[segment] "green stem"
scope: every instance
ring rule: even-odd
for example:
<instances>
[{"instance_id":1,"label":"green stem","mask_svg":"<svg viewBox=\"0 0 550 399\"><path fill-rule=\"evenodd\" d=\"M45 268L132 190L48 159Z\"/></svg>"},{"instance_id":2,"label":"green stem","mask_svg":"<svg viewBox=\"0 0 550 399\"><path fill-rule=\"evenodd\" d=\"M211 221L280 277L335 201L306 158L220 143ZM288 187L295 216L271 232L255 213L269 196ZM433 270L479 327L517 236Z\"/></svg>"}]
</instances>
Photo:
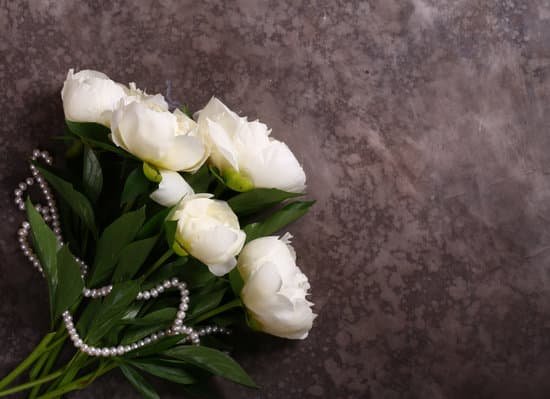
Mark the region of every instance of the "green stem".
<instances>
[{"instance_id":1,"label":"green stem","mask_svg":"<svg viewBox=\"0 0 550 399\"><path fill-rule=\"evenodd\" d=\"M53 380L57 378L63 374L64 369L56 371L56 372L42 378L5 390L0 392L0 397L2 397L16 393L22 391L29 389L37 385L40 385L46 382Z\"/></svg>"},{"instance_id":2,"label":"green stem","mask_svg":"<svg viewBox=\"0 0 550 399\"><path fill-rule=\"evenodd\" d=\"M24 371L28 368L47 350L47 346L52 339L55 335L55 333L51 333L47 334L35 348L28 357L24 360L11 372L0 381L0 390L6 387Z\"/></svg>"},{"instance_id":3,"label":"green stem","mask_svg":"<svg viewBox=\"0 0 550 399\"><path fill-rule=\"evenodd\" d=\"M191 324L197 324L214 316L224 312L233 308L240 307L242 306L242 301L238 298L236 298L231 301L221 306L203 314L194 319L191 319Z\"/></svg>"},{"instance_id":4,"label":"green stem","mask_svg":"<svg viewBox=\"0 0 550 399\"><path fill-rule=\"evenodd\" d=\"M44 354L41 360L42 365L40 365L37 371L40 371L40 375L41 377L46 375L50 372L56 361L63 346L58 344L57 348L54 348L51 352ZM39 393L42 385L36 385L32 390L29 395L29 399L34 399ZM30 375L31 381L38 377L35 375ZM63 341L67 338L64 336Z\"/></svg>"},{"instance_id":5,"label":"green stem","mask_svg":"<svg viewBox=\"0 0 550 399\"><path fill-rule=\"evenodd\" d=\"M49 391L53 389L58 388L70 383L84 365L86 363L87 357L84 353L79 351L72 358L64 369L65 371L61 379L50 386Z\"/></svg>"},{"instance_id":6,"label":"green stem","mask_svg":"<svg viewBox=\"0 0 550 399\"><path fill-rule=\"evenodd\" d=\"M148 277L157 269L168 259L172 256L173 252L172 249L169 249L158 259L144 275L142 278L144 280Z\"/></svg>"},{"instance_id":7,"label":"green stem","mask_svg":"<svg viewBox=\"0 0 550 399\"><path fill-rule=\"evenodd\" d=\"M74 381L62 386L61 386L54 390L43 395L38 397L38 399L49 399L56 398L64 394L75 390L79 390L84 388L91 384L94 380L106 373L114 368L118 367L116 363L106 363L98 368L97 370Z\"/></svg>"}]
</instances>

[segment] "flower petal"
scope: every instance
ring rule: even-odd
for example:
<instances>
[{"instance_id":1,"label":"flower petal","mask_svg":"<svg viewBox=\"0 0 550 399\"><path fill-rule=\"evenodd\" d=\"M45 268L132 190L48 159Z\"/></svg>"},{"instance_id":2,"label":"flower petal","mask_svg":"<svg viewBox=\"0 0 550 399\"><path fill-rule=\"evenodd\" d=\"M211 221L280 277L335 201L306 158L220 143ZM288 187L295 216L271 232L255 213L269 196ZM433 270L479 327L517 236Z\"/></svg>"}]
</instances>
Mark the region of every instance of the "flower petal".
<instances>
[{"instance_id":1,"label":"flower petal","mask_svg":"<svg viewBox=\"0 0 550 399\"><path fill-rule=\"evenodd\" d=\"M199 137L184 135L174 136L171 146L163 157L155 163L160 167L176 171L194 171L201 167L207 156L207 148Z\"/></svg>"},{"instance_id":2,"label":"flower petal","mask_svg":"<svg viewBox=\"0 0 550 399\"><path fill-rule=\"evenodd\" d=\"M193 195L194 191L181 175L177 172L165 170L159 170L163 180L159 183L159 188L150 195L150 198L161 205L168 207L176 205L184 197L188 195Z\"/></svg>"}]
</instances>

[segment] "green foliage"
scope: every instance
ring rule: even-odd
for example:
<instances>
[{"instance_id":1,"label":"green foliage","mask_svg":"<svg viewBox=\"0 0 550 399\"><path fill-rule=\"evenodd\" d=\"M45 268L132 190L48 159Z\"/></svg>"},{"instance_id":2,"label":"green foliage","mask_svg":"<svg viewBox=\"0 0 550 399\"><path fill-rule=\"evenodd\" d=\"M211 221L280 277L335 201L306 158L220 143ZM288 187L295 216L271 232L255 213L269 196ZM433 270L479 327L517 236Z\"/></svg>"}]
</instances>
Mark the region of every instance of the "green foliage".
<instances>
[{"instance_id":1,"label":"green foliage","mask_svg":"<svg viewBox=\"0 0 550 399\"><path fill-rule=\"evenodd\" d=\"M112 272L123 248L132 242L143 224L145 217L145 208L139 210L127 213L121 216L105 229L97 244L95 259L91 277L89 283L91 287L106 280Z\"/></svg>"},{"instance_id":2,"label":"green foliage","mask_svg":"<svg viewBox=\"0 0 550 399\"><path fill-rule=\"evenodd\" d=\"M65 122L69 132L81 139L85 143L93 147L101 150L108 151L127 158L133 158L132 155L114 145L109 138L110 130L109 128L99 124L93 123L74 122L66 120Z\"/></svg>"},{"instance_id":3,"label":"green foliage","mask_svg":"<svg viewBox=\"0 0 550 399\"><path fill-rule=\"evenodd\" d=\"M209 171L208 165L204 164L198 171L192 174L188 173L184 174L184 178L187 182L193 189L195 193L203 193L208 192L209 185L216 179Z\"/></svg>"},{"instance_id":4,"label":"green foliage","mask_svg":"<svg viewBox=\"0 0 550 399\"><path fill-rule=\"evenodd\" d=\"M31 227L31 233L32 239L36 253L41 263L46 279L48 286L51 319L53 324L54 316L55 296L58 284L57 252L58 244L56 237L52 230L47 226L42 217L34 207L28 198L26 204L27 217Z\"/></svg>"},{"instance_id":5,"label":"green foliage","mask_svg":"<svg viewBox=\"0 0 550 399\"><path fill-rule=\"evenodd\" d=\"M237 195L228 200L228 203L236 214L244 216L265 210L278 204L287 199L297 197L304 194L287 192L276 189L257 188Z\"/></svg>"},{"instance_id":6,"label":"green foliage","mask_svg":"<svg viewBox=\"0 0 550 399\"><path fill-rule=\"evenodd\" d=\"M123 374L134 387L144 398L149 399L159 399L159 396L149 382L143 378L140 373L130 366L122 363L119 367Z\"/></svg>"},{"instance_id":7,"label":"green foliage","mask_svg":"<svg viewBox=\"0 0 550 399\"><path fill-rule=\"evenodd\" d=\"M63 246L57 253L58 283L55 293L54 320L64 312L77 302L81 295L84 284L81 275L80 265L76 261L67 246Z\"/></svg>"},{"instance_id":8,"label":"green foliage","mask_svg":"<svg viewBox=\"0 0 550 399\"><path fill-rule=\"evenodd\" d=\"M121 250L117 265L114 272L112 280L114 282L121 282L133 278L147 259L157 241L158 237L153 237L133 242L129 244Z\"/></svg>"},{"instance_id":9,"label":"green foliage","mask_svg":"<svg viewBox=\"0 0 550 399\"><path fill-rule=\"evenodd\" d=\"M95 153L91 148L86 146L84 150L83 167L82 179L83 183L84 192L93 204L96 202L102 190L103 182L103 175L100 163Z\"/></svg>"},{"instance_id":10,"label":"green foliage","mask_svg":"<svg viewBox=\"0 0 550 399\"><path fill-rule=\"evenodd\" d=\"M125 182L120 201L121 206L127 203L131 203L141 196L149 193L151 185L150 181L147 179L143 173L142 168L135 168L128 176Z\"/></svg>"},{"instance_id":11,"label":"green foliage","mask_svg":"<svg viewBox=\"0 0 550 399\"><path fill-rule=\"evenodd\" d=\"M95 215L91 204L86 196L75 189L72 184L64 180L47 170L39 166L38 168L43 176L66 202L72 210L92 233L92 234L97 235L97 228L95 222Z\"/></svg>"},{"instance_id":12,"label":"green foliage","mask_svg":"<svg viewBox=\"0 0 550 399\"><path fill-rule=\"evenodd\" d=\"M193 296L193 300L190 304L190 307L188 313L188 318L191 319L197 317L206 312L215 308L220 304L227 289L225 287L212 292L199 293Z\"/></svg>"},{"instance_id":13,"label":"green foliage","mask_svg":"<svg viewBox=\"0 0 550 399\"><path fill-rule=\"evenodd\" d=\"M112 291L108 296L104 298L91 325L87 339L90 344L95 344L104 336L111 331L111 329L121 322L122 319L131 303L135 300L140 288L138 283L134 281L129 281L118 284L114 284Z\"/></svg>"},{"instance_id":14,"label":"green foliage","mask_svg":"<svg viewBox=\"0 0 550 399\"><path fill-rule=\"evenodd\" d=\"M285 227L305 214L316 201L299 201L288 204L268 217L263 221L250 224L244 227L244 230L247 235L247 242L251 241L257 238L271 235Z\"/></svg>"},{"instance_id":15,"label":"green foliage","mask_svg":"<svg viewBox=\"0 0 550 399\"><path fill-rule=\"evenodd\" d=\"M196 382L195 378L181 366L175 366L168 363L163 363L161 360L155 359L149 360L130 360L129 363L133 366L150 374L168 381L174 382L180 384L192 384Z\"/></svg>"},{"instance_id":16,"label":"green foliage","mask_svg":"<svg viewBox=\"0 0 550 399\"><path fill-rule=\"evenodd\" d=\"M172 210L171 208L164 208L155 214L146 221L138 233L136 239L142 239L154 235L159 234L163 230L164 224L168 216Z\"/></svg>"},{"instance_id":17,"label":"green foliage","mask_svg":"<svg viewBox=\"0 0 550 399\"><path fill-rule=\"evenodd\" d=\"M229 279L232 290L235 295L235 296L239 297L241 292L244 285L244 282L240 273L238 269L239 268L235 268L229 272Z\"/></svg>"},{"instance_id":18,"label":"green foliage","mask_svg":"<svg viewBox=\"0 0 550 399\"><path fill-rule=\"evenodd\" d=\"M230 357L224 353L215 349L199 346L177 346L163 352L164 355L170 357L181 360L208 371L212 373L242 385L256 388L257 386L250 377L241 367L241 366Z\"/></svg>"}]
</instances>

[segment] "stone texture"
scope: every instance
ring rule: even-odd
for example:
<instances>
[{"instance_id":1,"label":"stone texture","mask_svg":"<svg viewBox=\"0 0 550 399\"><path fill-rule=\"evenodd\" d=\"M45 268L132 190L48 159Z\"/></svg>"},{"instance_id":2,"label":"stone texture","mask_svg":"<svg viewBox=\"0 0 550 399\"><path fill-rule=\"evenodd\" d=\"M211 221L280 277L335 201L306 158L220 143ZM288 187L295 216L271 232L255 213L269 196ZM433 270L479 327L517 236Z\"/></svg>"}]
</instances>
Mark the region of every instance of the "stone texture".
<instances>
[{"instance_id":1,"label":"stone texture","mask_svg":"<svg viewBox=\"0 0 550 399\"><path fill-rule=\"evenodd\" d=\"M301 265L310 278L319 319L309 339L303 342L289 342L262 336L247 341L236 355L264 389L252 392L220 381L220 398L544 398L550 396L550 228L550 2L546 0L443 0L295 1L145 1L75 2L66 0L0 1L0 202L2 206L0 282L0 375L20 361L47 327L45 287L16 249L15 233L20 217L12 204L12 187L22 176L26 157L34 146L50 147L63 122L58 90L69 67L98 69L121 81L134 81L151 92L160 91L197 109L214 94L242 113L269 123L275 136L288 142L308 171L310 196L319 200L312 213L292 227ZM116 372L73 398L138 397ZM176 387L165 387L163 398L182 397Z\"/></svg>"}]
</instances>

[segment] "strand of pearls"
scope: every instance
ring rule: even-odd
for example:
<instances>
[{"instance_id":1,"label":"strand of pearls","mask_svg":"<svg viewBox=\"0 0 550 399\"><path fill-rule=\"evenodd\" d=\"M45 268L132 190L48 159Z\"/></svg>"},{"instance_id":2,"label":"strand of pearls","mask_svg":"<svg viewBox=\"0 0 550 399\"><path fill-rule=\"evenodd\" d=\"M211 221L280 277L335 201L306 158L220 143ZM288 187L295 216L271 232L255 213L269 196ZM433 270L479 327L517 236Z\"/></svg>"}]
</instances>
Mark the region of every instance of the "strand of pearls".
<instances>
[{"instance_id":1,"label":"strand of pearls","mask_svg":"<svg viewBox=\"0 0 550 399\"><path fill-rule=\"evenodd\" d=\"M119 356L152 343L166 336L185 335L180 343L189 342L195 345L200 345L200 337L214 333L228 334L230 330L217 326L205 326L196 330L183 324L189 304L189 293L185 282L180 282L176 277L159 283L153 288L139 292L135 300L148 300L157 297L168 289L175 288L179 290L181 298L179 308L171 327L165 330L160 330L132 344L113 347L95 347L86 344L79 335L74 324L72 316L68 310L62 314L65 326L75 347L90 356ZM44 220L52 229L60 245L64 245L61 232L59 215L55 201L50 188L37 168L32 162L42 159L46 164L51 165L53 160L48 152L35 149L32 153L30 168L32 176L25 179L14 192L15 198L15 205L21 210L25 210L25 205L23 197L26 191L36 182L47 204L36 204L35 209L42 214ZM31 228L29 221L23 221L18 232L18 239L22 252L39 272L44 276L44 271L40 262L28 240ZM111 293L113 286L108 285L103 287L92 289L84 287L82 293L84 297L96 299L107 296ZM81 269L81 277L85 278L88 268L85 262L79 258L75 258Z\"/></svg>"}]
</instances>

